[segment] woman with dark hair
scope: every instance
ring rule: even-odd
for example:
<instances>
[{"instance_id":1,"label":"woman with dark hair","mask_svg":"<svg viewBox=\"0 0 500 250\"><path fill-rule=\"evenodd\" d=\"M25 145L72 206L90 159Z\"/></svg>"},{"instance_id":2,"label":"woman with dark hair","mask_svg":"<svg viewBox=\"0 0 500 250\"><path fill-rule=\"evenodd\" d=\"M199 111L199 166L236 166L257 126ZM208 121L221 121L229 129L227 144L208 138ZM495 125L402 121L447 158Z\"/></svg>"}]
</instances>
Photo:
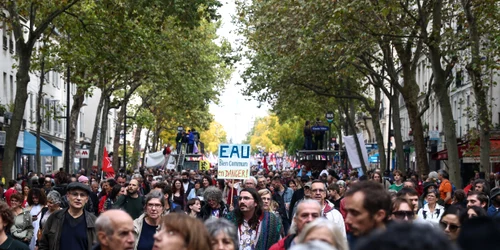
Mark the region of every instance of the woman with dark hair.
<instances>
[{"instance_id":1,"label":"woman with dark hair","mask_svg":"<svg viewBox=\"0 0 500 250\"><path fill-rule=\"evenodd\" d=\"M169 214L164 216L161 223L161 230L154 235L154 241L153 250L211 250L210 241L210 237L206 228L200 220L192 218L185 214Z\"/></svg>"},{"instance_id":2,"label":"woman with dark hair","mask_svg":"<svg viewBox=\"0 0 500 250\"><path fill-rule=\"evenodd\" d=\"M294 192L296 191L298 186L295 180L292 179L288 181L287 186L293 190Z\"/></svg>"},{"instance_id":3,"label":"woman with dark hair","mask_svg":"<svg viewBox=\"0 0 500 250\"><path fill-rule=\"evenodd\" d=\"M383 178L382 174L378 172L374 172L371 177L371 180L375 182L380 183L383 187L384 185L384 189L388 190L391 185L389 181L388 180Z\"/></svg>"},{"instance_id":4,"label":"woman with dark hair","mask_svg":"<svg viewBox=\"0 0 500 250\"><path fill-rule=\"evenodd\" d=\"M23 196L19 193L15 193L10 196L11 208L14 215L14 222L11 228L10 227L10 232L14 239L18 240L28 245L29 245L34 235L33 229L34 229L29 210L22 207Z\"/></svg>"},{"instance_id":5,"label":"woman with dark hair","mask_svg":"<svg viewBox=\"0 0 500 250\"><path fill-rule=\"evenodd\" d=\"M22 205L23 208L27 206L28 202L29 192L31 190L29 186L25 183L23 187L23 197L24 199Z\"/></svg>"},{"instance_id":6,"label":"woman with dark hair","mask_svg":"<svg viewBox=\"0 0 500 250\"><path fill-rule=\"evenodd\" d=\"M0 200L0 219L2 223L2 230L0 230L0 246L8 246L4 249L11 249L28 250L29 248L27 245L17 240L13 239L12 235L9 233L11 228L14 223L14 217L13 213L11 209L6 202Z\"/></svg>"},{"instance_id":7,"label":"woman with dark hair","mask_svg":"<svg viewBox=\"0 0 500 250\"><path fill-rule=\"evenodd\" d=\"M466 213L464 209L460 206L453 205L448 208L445 211L439 223L442 229L451 241L456 241L460 232L460 228L465 217L464 214Z\"/></svg>"},{"instance_id":8,"label":"woman with dark hair","mask_svg":"<svg viewBox=\"0 0 500 250\"><path fill-rule=\"evenodd\" d=\"M47 202L45 192L38 188L33 188L29 191L28 196L28 205L31 207L27 209L29 210L32 217L32 221L34 230L34 236L31 241L30 245L30 249L34 249L35 245L36 245L37 235L39 228L40 220L39 222L40 216L39 216L42 211L42 209L46 204Z\"/></svg>"},{"instance_id":9,"label":"woman with dark hair","mask_svg":"<svg viewBox=\"0 0 500 250\"><path fill-rule=\"evenodd\" d=\"M185 208L184 198L185 196L185 191L182 183L180 179L175 179L172 186L172 201L178 205L183 209Z\"/></svg>"},{"instance_id":10,"label":"woman with dark hair","mask_svg":"<svg viewBox=\"0 0 500 250\"><path fill-rule=\"evenodd\" d=\"M476 217L482 217L487 216L487 215L486 211L482 208L477 206L472 206L468 208L467 207L466 213L464 213L465 218L462 218L462 221L467 221L465 220L470 219Z\"/></svg>"},{"instance_id":11,"label":"woman with dark hair","mask_svg":"<svg viewBox=\"0 0 500 250\"><path fill-rule=\"evenodd\" d=\"M198 218L202 219L201 212L200 214L201 208L201 202L199 198L193 198L187 201L186 211L188 215L194 218Z\"/></svg>"},{"instance_id":12,"label":"woman with dark hair","mask_svg":"<svg viewBox=\"0 0 500 250\"><path fill-rule=\"evenodd\" d=\"M204 191L209 187L212 186L213 182L212 184L212 180L208 175L204 175L206 176L203 176L201 184L202 184L199 192L202 195L197 195L199 196L203 196Z\"/></svg>"},{"instance_id":13,"label":"woman with dark hair","mask_svg":"<svg viewBox=\"0 0 500 250\"><path fill-rule=\"evenodd\" d=\"M202 194L201 189L202 189L201 186L202 185L201 180L196 180L194 184L194 189L193 187L187 197L187 201L188 200L198 197L202 197L203 196L199 194Z\"/></svg>"},{"instance_id":14,"label":"woman with dark hair","mask_svg":"<svg viewBox=\"0 0 500 250\"><path fill-rule=\"evenodd\" d=\"M118 197L122 195L121 190L122 190L122 186L120 184L115 184L111 190L111 193L108 195L106 200L104 206L103 210L105 211L112 208L113 204L117 201Z\"/></svg>"},{"instance_id":15,"label":"woman with dark hair","mask_svg":"<svg viewBox=\"0 0 500 250\"><path fill-rule=\"evenodd\" d=\"M111 178L102 183L102 189L100 193L99 194L99 199L98 212L101 213L105 211L105 210L104 206L109 195L110 195L113 188L117 183L114 179Z\"/></svg>"}]
</instances>

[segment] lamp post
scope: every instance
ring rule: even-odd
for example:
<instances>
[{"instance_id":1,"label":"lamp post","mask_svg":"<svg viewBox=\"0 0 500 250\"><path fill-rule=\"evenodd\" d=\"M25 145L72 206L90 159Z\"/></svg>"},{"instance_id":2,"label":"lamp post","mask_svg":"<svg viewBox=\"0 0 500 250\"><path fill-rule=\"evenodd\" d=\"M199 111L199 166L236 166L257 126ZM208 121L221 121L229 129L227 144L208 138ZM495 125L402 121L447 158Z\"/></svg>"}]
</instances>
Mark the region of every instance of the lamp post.
<instances>
[{"instance_id":1,"label":"lamp post","mask_svg":"<svg viewBox=\"0 0 500 250\"><path fill-rule=\"evenodd\" d=\"M71 88L70 75L70 73L71 75L69 63L67 66L66 79L67 91L66 96L67 100L66 115L66 135L65 146L64 161L66 162L65 169L65 173L69 173L71 163L70 162L70 124L71 120L70 113L70 94ZM69 36L68 39L69 41Z\"/></svg>"}]
</instances>

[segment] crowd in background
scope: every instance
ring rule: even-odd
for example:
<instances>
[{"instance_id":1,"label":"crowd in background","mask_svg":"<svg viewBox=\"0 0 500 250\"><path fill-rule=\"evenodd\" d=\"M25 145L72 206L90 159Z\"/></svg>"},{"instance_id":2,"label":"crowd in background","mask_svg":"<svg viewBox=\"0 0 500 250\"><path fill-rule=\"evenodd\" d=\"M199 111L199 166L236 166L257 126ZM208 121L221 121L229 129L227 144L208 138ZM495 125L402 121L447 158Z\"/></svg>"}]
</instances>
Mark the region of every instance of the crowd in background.
<instances>
[{"instance_id":1,"label":"crowd in background","mask_svg":"<svg viewBox=\"0 0 500 250\"><path fill-rule=\"evenodd\" d=\"M412 172L404 174L398 170L391 172L375 170L361 176L354 170L347 174L334 166L312 175L304 169L277 169L270 171L254 166L250 177L244 180L217 179L216 169L205 171L192 170L178 172L174 170L143 169L128 173L121 171L114 177L101 180L95 172L87 174L82 170L73 176L61 171L51 175L35 174L21 175L7 184L1 194L0 214L4 223L9 222L0 232L0 243L4 233L7 240L0 244L0 250L7 243L20 249L246 249L377 249L377 244L387 246L383 249L468 249L500 245L497 238L490 235L499 235L500 201L499 173L491 174L488 179L481 179L478 174L462 190L451 183L445 169L420 175Z\"/></svg>"}]
</instances>

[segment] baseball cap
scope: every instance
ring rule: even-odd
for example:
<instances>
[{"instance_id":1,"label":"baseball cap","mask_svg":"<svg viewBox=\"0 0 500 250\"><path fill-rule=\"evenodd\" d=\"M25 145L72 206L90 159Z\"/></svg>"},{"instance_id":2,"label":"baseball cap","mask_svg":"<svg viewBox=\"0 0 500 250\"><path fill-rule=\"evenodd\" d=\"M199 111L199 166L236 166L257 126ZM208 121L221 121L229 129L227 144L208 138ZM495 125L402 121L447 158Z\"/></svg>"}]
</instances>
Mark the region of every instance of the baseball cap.
<instances>
[{"instance_id":1,"label":"baseball cap","mask_svg":"<svg viewBox=\"0 0 500 250\"><path fill-rule=\"evenodd\" d=\"M312 186L312 182L307 182L304 186L304 188L309 188L309 190Z\"/></svg>"},{"instance_id":2,"label":"baseball cap","mask_svg":"<svg viewBox=\"0 0 500 250\"><path fill-rule=\"evenodd\" d=\"M75 190L77 189L85 191L89 194L91 193L91 190L89 186L82 183L76 182L72 182L68 184L66 188L67 191Z\"/></svg>"}]
</instances>

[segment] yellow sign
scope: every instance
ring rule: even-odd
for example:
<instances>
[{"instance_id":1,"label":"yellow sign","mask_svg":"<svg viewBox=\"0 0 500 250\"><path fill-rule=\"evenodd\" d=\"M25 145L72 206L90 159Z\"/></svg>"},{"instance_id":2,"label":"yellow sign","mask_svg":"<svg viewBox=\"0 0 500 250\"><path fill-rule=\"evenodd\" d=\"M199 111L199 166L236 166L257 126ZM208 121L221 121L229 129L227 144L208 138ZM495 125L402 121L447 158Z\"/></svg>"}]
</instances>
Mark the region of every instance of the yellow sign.
<instances>
[{"instance_id":1,"label":"yellow sign","mask_svg":"<svg viewBox=\"0 0 500 250\"><path fill-rule=\"evenodd\" d=\"M207 160L200 160L199 163L199 170L203 171L208 170L210 170L210 162Z\"/></svg>"}]
</instances>

